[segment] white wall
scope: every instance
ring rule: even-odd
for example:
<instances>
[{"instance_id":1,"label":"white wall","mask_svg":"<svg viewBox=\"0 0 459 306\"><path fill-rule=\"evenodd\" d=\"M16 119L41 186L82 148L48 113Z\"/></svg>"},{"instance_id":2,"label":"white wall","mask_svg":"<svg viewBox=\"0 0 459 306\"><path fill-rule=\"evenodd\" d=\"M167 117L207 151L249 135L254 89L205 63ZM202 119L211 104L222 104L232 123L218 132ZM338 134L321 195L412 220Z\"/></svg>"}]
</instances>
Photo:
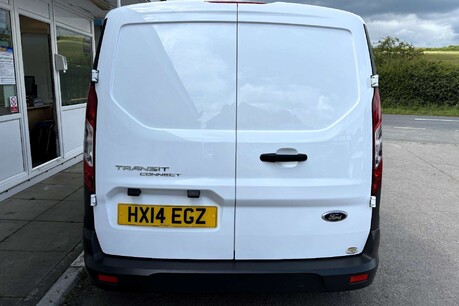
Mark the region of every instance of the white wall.
<instances>
[{"instance_id":1,"label":"white wall","mask_svg":"<svg viewBox=\"0 0 459 306\"><path fill-rule=\"evenodd\" d=\"M45 18L50 18L50 0L15 0L15 6L25 11L33 13Z\"/></svg>"},{"instance_id":2,"label":"white wall","mask_svg":"<svg viewBox=\"0 0 459 306\"><path fill-rule=\"evenodd\" d=\"M0 182L4 180L20 173L24 172L24 162L22 152L21 134L20 125L20 119L14 119L10 121L0 122L0 138L1 142L0 147Z\"/></svg>"},{"instance_id":3,"label":"white wall","mask_svg":"<svg viewBox=\"0 0 459 306\"><path fill-rule=\"evenodd\" d=\"M55 20L56 22L61 23L67 25L71 27L87 33L91 33L91 30L92 26L91 21L75 14L75 13L69 11L59 6L55 6L54 10Z\"/></svg>"},{"instance_id":4,"label":"white wall","mask_svg":"<svg viewBox=\"0 0 459 306\"><path fill-rule=\"evenodd\" d=\"M64 109L62 113L62 126L63 134L64 158L72 157L78 154L82 153L83 149L84 125L85 115L85 109L84 105L78 108L70 109Z\"/></svg>"}]
</instances>

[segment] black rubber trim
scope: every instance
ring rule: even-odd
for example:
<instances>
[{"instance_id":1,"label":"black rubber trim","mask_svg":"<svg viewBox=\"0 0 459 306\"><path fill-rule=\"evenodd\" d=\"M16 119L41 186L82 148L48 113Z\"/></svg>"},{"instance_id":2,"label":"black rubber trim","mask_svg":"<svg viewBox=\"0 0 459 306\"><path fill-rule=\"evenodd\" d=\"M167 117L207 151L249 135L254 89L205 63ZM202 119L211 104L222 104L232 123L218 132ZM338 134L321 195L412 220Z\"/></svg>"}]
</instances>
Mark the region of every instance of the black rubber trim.
<instances>
[{"instance_id":1,"label":"black rubber trim","mask_svg":"<svg viewBox=\"0 0 459 306\"><path fill-rule=\"evenodd\" d=\"M307 155L305 154L283 154L271 153L267 153L265 154L261 154L260 156L260 160L264 162L302 162L307 160Z\"/></svg>"},{"instance_id":2,"label":"black rubber trim","mask_svg":"<svg viewBox=\"0 0 459 306\"><path fill-rule=\"evenodd\" d=\"M375 276L379 261L378 254L380 234L378 230L370 232L364 251L358 255L334 258L303 260L265 260L261 261L249 260L240 261L234 260L161 260L116 256L104 254L101 249L95 231L84 229L85 262L87 270L93 281L97 286L109 288L114 286L97 281L97 274L100 273L119 277L119 281L116 287L138 290L175 291L201 291L205 288L209 290L238 291L257 291L261 288L278 291L340 291L357 289L365 287L371 284ZM349 276L368 272L369 276L368 281L356 284L349 284Z\"/></svg>"},{"instance_id":3,"label":"black rubber trim","mask_svg":"<svg viewBox=\"0 0 459 306\"><path fill-rule=\"evenodd\" d=\"M101 31L101 33L98 44L94 60L93 65L93 69L97 71L99 59L100 53L101 48L103 40L105 29L108 21L107 17L104 21Z\"/></svg>"},{"instance_id":4,"label":"black rubber trim","mask_svg":"<svg viewBox=\"0 0 459 306\"><path fill-rule=\"evenodd\" d=\"M376 207L372 209L371 229L372 230L376 230L380 228L380 215L381 195L381 188L377 191L376 196Z\"/></svg>"},{"instance_id":5,"label":"black rubber trim","mask_svg":"<svg viewBox=\"0 0 459 306\"><path fill-rule=\"evenodd\" d=\"M94 217L93 208L90 204L90 196L91 194L85 184L84 187L84 210L83 225L84 229L90 230L94 230Z\"/></svg>"},{"instance_id":6,"label":"black rubber trim","mask_svg":"<svg viewBox=\"0 0 459 306\"><path fill-rule=\"evenodd\" d=\"M372 75L376 75L377 73L375 59L373 51L373 46L372 48L371 41L369 35L368 30L365 24L363 25L366 38L369 52L372 68Z\"/></svg>"}]
</instances>

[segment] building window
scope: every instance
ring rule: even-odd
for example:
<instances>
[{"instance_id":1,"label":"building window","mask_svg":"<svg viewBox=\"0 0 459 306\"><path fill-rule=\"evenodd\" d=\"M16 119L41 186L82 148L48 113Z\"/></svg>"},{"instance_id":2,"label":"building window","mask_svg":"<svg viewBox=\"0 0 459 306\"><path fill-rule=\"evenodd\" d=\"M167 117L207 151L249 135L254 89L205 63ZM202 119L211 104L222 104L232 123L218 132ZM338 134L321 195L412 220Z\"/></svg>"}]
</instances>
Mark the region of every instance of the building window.
<instances>
[{"instance_id":1,"label":"building window","mask_svg":"<svg viewBox=\"0 0 459 306\"><path fill-rule=\"evenodd\" d=\"M90 36L84 35L61 27L57 27L57 39L58 53L66 57L68 65L68 69L65 73L61 71L60 74L60 81L62 104L64 106L79 104L87 102L87 98L88 88L91 80L92 58L92 40Z\"/></svg>"},{"instance_id":2,"label":"building window","mask_svg":"<svg viewBox=\"0 0 459 306\"><path fill-rule=\"evenodd\" d=\"M14 52L12 38L10 17L10 13L6 10L0 9L0 116L19 112L19 104L17 99L14 60Z\"/></svg>"}]
</instances>

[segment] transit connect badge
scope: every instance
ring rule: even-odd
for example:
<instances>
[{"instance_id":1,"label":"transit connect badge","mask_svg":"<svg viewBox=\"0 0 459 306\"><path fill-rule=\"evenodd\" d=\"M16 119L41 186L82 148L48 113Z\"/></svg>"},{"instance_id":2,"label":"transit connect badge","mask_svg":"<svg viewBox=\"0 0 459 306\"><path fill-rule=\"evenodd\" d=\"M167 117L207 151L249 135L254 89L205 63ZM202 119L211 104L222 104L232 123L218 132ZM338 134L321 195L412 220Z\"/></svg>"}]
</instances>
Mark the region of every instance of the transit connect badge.
<instances>
[{"instance_id":1,"label":"transit connect badge","mask_svg":"<svg viewBox=\"0 0 459 306\"><path fill-rule=\"evenodd\" d=\"M170 173L170 167L166 166L140 166L120 165L115 165L116 169L119 171L125 171L135 173L139 173L140 176L156 177L160 176L161 177L178 177L182 174L180 173Z\"/></svg>"}]
</instances>

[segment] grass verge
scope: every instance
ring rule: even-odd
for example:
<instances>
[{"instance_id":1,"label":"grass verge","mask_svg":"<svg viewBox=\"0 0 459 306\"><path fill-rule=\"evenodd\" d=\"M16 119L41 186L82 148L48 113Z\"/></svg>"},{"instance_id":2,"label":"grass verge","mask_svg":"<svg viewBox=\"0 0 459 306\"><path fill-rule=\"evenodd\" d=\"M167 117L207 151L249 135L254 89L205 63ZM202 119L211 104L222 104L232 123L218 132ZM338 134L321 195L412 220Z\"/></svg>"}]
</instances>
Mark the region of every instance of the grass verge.
<instances>
[{"instance_id":1,"label":"grass verge","mask_svg":"<svg viewBox=\"0 0 459 306\"><path fill-rule=\"evenodd\" d=\"M386 114L410 115L415 115L438 116L459 117L459 106L453 107L443 107L433 106L429 107L421 106L410 107L390 106L383 106L383 113Z\"/></svg>"}]
</instances>

